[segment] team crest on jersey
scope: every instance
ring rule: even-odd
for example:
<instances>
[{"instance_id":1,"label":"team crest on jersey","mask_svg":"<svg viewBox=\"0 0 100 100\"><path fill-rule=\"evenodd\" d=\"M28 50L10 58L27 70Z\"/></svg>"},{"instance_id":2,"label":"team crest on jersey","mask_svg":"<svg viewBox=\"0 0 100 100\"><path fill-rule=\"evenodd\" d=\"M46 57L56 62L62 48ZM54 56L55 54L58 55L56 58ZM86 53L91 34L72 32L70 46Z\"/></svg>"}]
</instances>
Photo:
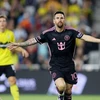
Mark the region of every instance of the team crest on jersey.
<instances>
[{"instance_id":1,"label":"team crest on jersey","mask_svg":"<svg viewBox=\"0 0 100 100\"><path fill-rule=\"evenodd\" d=\"M8 35L7 37L9 40L10 36L10 35Z\"/></svg>"},{"instance_id":2,"label":"team crest on jersey","mask_svg":"<svg viewBox=\"0 0 100 100\"><path fill-rule=\"evenodd\" d=\"M71 38L70 37L69 35L65 35L64 39L67 41Z\"/></svg>"}]
</instances>

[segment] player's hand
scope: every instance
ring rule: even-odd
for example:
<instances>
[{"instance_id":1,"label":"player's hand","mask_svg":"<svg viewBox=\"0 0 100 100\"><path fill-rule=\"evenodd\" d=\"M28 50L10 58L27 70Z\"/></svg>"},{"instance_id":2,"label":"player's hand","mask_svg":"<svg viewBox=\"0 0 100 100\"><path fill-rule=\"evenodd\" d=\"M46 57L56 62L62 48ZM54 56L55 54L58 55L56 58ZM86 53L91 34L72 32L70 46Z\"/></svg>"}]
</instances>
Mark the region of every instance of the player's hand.
<instances>
[{"instance_id":1,"label":"player's hand","mask_svg":"<svg viewBox=\"0 0 100 100\"><path fill-rule=\"evenodd\" d=\"M18 43L9 43L7 47L8 49L13 50L17 48L18 47Z\"/></svg>"},{"instance_id":2,"label":"player's hand","mask_svg":"<svg viewBox=\"0 0 100 100\"><path fill-rule=\"evenodd\" d=\"M22 51L22 56L26 58L30 55L29 54L24 48Z\"/></svg>"}]
</instances>

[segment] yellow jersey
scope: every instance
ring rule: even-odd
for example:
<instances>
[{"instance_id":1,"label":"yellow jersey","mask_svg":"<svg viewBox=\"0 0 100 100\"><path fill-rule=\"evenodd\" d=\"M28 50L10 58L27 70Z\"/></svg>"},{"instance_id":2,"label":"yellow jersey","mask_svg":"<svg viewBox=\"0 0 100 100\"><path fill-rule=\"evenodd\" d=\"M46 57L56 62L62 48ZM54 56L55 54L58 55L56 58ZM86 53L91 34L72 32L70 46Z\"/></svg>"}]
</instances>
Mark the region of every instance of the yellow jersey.
<instances>
[{"instance_id":1,"label":"yellow jersey","mask_svg":"<svg viewBox=\"0 0 100 100\"><path fill-rule=\"evenodd\" d=\"M11 51L7 48L0 48L0 66L9 65L13 64L13 59ZM15 41L14 33L10 30L6 29L4 32L0 32L0 44L4 44L2 45L7 44L12 42L16 42Z\"/></svg>"}]
</instances>

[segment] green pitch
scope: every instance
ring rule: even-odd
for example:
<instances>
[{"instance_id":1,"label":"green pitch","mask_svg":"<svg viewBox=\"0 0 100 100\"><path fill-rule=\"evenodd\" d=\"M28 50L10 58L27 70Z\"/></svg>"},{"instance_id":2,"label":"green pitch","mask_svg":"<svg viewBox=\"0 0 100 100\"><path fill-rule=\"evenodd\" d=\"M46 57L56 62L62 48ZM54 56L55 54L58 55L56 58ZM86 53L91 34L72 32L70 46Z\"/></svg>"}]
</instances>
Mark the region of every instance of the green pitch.
<instances>
[{"instance_id":1,"label":"green pitch","mask_svg":"<svg viewBox=\"0 0 100 100\"><path fill-rule=\"evenodd\" d=\"M51 96L47 95L31 95L33 94L29 95L27 94L25 95L20 95L20 100L57 100L57 96L49 95ZM100 95L81 95L75 96L74 94L73 99L74 100L100 100ZM12 96L10 95L1 95L0 93L0 98L3 98L1 99L0 100L13 100Z\"/></svg>"}]
</instances>

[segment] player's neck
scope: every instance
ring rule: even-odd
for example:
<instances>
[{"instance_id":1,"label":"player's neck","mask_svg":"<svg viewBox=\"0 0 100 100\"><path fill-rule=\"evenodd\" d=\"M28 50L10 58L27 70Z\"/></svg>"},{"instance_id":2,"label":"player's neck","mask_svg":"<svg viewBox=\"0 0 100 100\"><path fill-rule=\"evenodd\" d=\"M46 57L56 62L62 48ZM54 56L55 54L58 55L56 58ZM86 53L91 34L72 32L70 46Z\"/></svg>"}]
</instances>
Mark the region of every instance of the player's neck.
<instances>
[{"instance_id":1,"label":"player's neck","mask_svg":"<svg viewBox=\"0 0 100 100\"><path fill-rule=\"evenodd\" d=\"M0 29L0 33L4 32L6 30L4 29Z\"/></svg>"},{"instance_id":2,"label":"player's neck","mask_svg":"<svg viewBox=\"0 0 100 100\"><path fill-rule=\"evenodd\" d=\"M58 32L62 32L64 29L64 27L60 28L56 27L56 31Z\"/></svg>"}]
</instances>

